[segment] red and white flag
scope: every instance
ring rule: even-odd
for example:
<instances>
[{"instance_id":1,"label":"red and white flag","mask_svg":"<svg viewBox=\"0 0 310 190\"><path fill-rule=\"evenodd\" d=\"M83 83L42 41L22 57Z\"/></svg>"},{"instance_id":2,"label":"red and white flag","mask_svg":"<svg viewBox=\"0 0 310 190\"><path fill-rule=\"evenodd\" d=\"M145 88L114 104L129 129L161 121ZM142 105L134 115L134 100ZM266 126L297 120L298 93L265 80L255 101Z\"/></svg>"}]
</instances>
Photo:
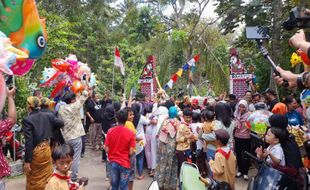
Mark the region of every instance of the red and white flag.
<instances>
[{"instance_id":1,"label":"red and white flag","mask_svg":"<svg viewBox=\"0 0 310 190\"><path fill-rule=\"evenodd\" d=\"M200 57L199 55L195 55L192 59L187 62L188 65L191 66L195 66L195 63L199 61Z\"/></svg>"},{"instance_id":2,"label":"red and white flag","mask_svg":"<svg viewBox=\"0 0 310 190\"><path fill-rule=\"evenodd\" d=\"M115 49L114 55L115 53L115 57L114 64L115 66L119 67L122 74L123 75L125 75L125 68L121 59L120 54L120 53L117 47Z\"/></svg>"}]
</instances>

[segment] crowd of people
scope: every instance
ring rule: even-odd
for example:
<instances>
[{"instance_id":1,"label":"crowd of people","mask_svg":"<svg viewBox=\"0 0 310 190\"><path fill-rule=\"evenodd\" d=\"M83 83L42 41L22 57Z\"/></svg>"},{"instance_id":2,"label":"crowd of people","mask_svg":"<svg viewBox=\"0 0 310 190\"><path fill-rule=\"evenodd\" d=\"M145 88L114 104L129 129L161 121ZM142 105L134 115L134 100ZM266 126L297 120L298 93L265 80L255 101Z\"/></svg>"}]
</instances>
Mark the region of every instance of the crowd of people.
<instances>
[{"instance_id":1,"label":"crowd of people","mask_svg":"<svg viewBox=\"0 0 310 190\"><path fill-rule=\"evenodd\" d=\"M304 167L310 169L309 148L309 135L307 107L292 95L286 97L279 101L276 93L270 88L260 94L247 91L244 97L238 100L235 95L205 98L203 102L186 96L177 99L173 96L164 98L161 92L152 98L136 99L132 97L121 102L113 101L107 92L101 100L99 94L92 90L85 91L79 95L69 92L64 95L62 99L55 107L51 109L49 99L44 97L37 91L27 99L28 116L22 120L23 132L25 139L25 158L24 169L26 176L26 190L39 189L83 189L88 180L82 180L78 174L80 159L84 157L86 144L89 144L92 151L102 151L102 162L106 164L106 177L112 190L125 189L133 189L134 180L143 180L145 176L143 170L148 168L148 175L157 181L161 190L174 190L180 185L179 178L182 164L186 162L197 163L201 177L211 177L216 180L227 183L231 189L235 189L235 178L241 177L247 181L249 169L251 164L244 154L245 151L256 154L258 158L265 160L275 168L293 177L299 178L299 170ZM264 136L264 140L268 146L261 146L253 147L251 140L251 129L246 125L247 119L256 110L268 110L274 113L269 119L269 126ZM1 132L9 130L16 121L16 112L13 98L15 90L8 90L8 118L1 121ZM9 168L1 150L0 157L1 167L5 168L2 173L2 178L9 175Z\"/></svg>"},{"instance_id":2,"label":"crowd of people","mask_svg":"<svg viewBox=\"0 0 310 190\"><path fill-rule=\"evenodd\" d=\"M175 100L174 96L166 100L156 98L151 101L147 100L141 101L135 100L123 105L127 111L128 118L124 126L134 133L136 145L128 149L124 157L129 153L130 159L126 162L131 163L128 174L129 188L131 190L136 169L138 180L144 179L142 174L144 155L149 173L159 183L160 189L177 189L179 174L183 162L187 161L197 163L202 177L211 176L217 180L227 182L233 190L234 188L235 177L241 177L245 180L249 179L248 174L250 162L244 155L244 151L256 153L259 158L264 159L276 168L283 172L287 172L294 177L299 176L299 169L303 167L302 157L304 157L304 166L309 168L307 152L303 143L309 143L306 108L299 103L294 96L289 96L278 102L277 94L272 90L268 89L261 94L247 91L243 99L239 100L232 94L227 97L205 99L202 104L197 100L185 96L183 100ZM270 146L258 147L254 151L251 143L250 128L246 125L246 121L250 114L257 110L269 110L275 114L269 118L270 126L265 135L265 141ZM121 150L115 150L119 154L110 152L110 146L119 147L114 140L112 144L105 143L109 159L107 165L114 162L119 163L121 167L127 167L113 158L113 154L120 155ZM115 171L110 166L112 189L119 189L115 186L116 180L111 177ZM108 131L106 135L107 139L113 138ZM111 111L110 116L117 113L117 110ZM130 145L132 139L125 143ZM106 127L111 128L114 123ZM126 139L120 136L116 138Z\"/></svg>"}]
</instances>

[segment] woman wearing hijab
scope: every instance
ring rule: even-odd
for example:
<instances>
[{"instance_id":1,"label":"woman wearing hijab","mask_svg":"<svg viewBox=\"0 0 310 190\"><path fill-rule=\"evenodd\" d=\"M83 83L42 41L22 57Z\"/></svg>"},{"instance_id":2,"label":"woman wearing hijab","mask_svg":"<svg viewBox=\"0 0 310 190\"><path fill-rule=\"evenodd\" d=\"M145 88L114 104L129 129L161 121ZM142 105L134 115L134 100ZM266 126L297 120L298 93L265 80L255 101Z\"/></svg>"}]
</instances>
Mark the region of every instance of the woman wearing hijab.
<instances>
[{"instance_id":1,"label":"woman wearing hijab","mask_svg":"<svg viewBox=\"0 0 310 190\"><path fill-rule=\"evenodd\" d=\"M175 190L177 186L177 177L178 163L176 155L176 135L178 126L181 124L177 117L178 112L177 108L174 106L169 108L169 118L164 121L159 131L159 136L158 140L159 142L157 159L158 157L158 164L155 170L155 179L158 183L161 190Z\"/></svg>"},{"instance_id":2,"label":"woman wearing hijab","mask_svg":"<svg viewBox=\"0 0 310 190\"><path fill-rule=\"evenodd\" d=\"M248 104L246 100L240 100L238 104L236 106L236 110L234 114L235 120L234 118L235 124L235 130L234 134L235 144L235 150L237 158L237 163L239 171L238 170L237 177L243 176L244 180L248 180L248 174L249 166L250 164L248 159L245 159L244 152L245 151L250 152L251 148L250 131L250 130L246 125L246 121L250 114L248 110Z\"/></svg>"}]
</instances>

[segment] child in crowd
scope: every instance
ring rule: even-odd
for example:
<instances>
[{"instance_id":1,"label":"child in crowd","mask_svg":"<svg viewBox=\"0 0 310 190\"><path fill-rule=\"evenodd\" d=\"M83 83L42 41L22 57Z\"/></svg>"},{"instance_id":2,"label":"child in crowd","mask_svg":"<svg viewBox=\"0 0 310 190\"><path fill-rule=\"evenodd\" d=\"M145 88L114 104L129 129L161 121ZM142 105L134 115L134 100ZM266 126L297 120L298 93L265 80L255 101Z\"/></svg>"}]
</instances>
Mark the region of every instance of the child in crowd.
<instances>
[{"instance_id":1,"label":"child in crowd","mask_svg":"<svg viewBox=\"0 0 310 190\"><path fill-rule=\"evenodd\" d=\"M213 178L216 180L226 182L230 185L231 189L235 189L234 187L235 183L236 163L236 158L232 150L227 146L230 136L228 132L223 129L219 129L215 131L216 139L216 144L217 142L219 148L216 151L215 158L214 160L210 160L209 163L211 170L213 174Z\"/></svg>"},{"instance_id":2,"label":"child in crowd","mask_svg":"<svg viewBox=\"0 0 310 190\"><path fill-rule=\"evenodd\" d=\"M215 121L214 123L215 116L214 112L211 110L206 110L204 111L202 117L203 115L204 122L202 126L202 132L206 134L212 133L214 131L215 127ZM210 143L209 141L208 143Z\"/></svg>"},{"instance_id":3,"label":"child in crowd","mask_svg":"<svg viewBox=\"0 0 310 190\"><path fill-rule=\"evenodd\" d=\"M265 136L265 140L269 145L266 150L262 150L264 149L262 147L258 147L256 150L257 157L258 157L261 159L266 159L267 162L271 164L273 165L271 166L277 167L278 165L283 166L285 166L285 158L283 150L280 143L285 137L285 132L284 130L279 128L272 127L270 128L269 128L266 135Z\"/></svg>"},{"instance_id":4,"label":"child in crowd","mask_svg":"<svg viewBox=\"0 0 310 190\"><path fill-rule=\"evenodd\" d=\"M191 143L197 140L199 136L195 136L191 130L190 125L192 121L192 112L189 108L185 108L183 111L183 120L180 126L178 127L176 137L176 153L178 160L178 171L180 171L181 166L184 161L192 161L191 159L192 155L191 146L190 148Z\"/></svg>"},{"instance_id":5,"label":"child in crowd","mask_svg":"<svg viewBox=\"0 0 310 190\"><path fill-rule=\"evenodd\" d=\"M130 168L131 166L130 171L131 169L129 176L128 190L132 190L133 188L133 183L135 176L136 161L136 157L135 155L131 155L130 158L130 164L131 162ZM125 124L126 129L127 128L134 133L135 136L137 132L133 123L134 117L134 113L132 109L128 107L126 109L128 112L128 118ZM138 141L138 139L135 140Z\"/></svg>"},{"instance_id":6,"label":"child in crowd","mask_svg":"<svg viewBox=\"0 0 310 190\"><path fill-rule=\"evenodd\" d=\"M205 158L203 151L203 141L200 139L199 139L195 142L197 143L193 142L191 148L192 146L193 156L192 161L197 164L199 169L201 172L204 177L206 173L207 172L203 169L206 168L202 166L206 165L204 163L204 156ZM191 130L195 136L198 136L198 132L200 131L202 127L201 118L199 113L194 113L193 111L192 118L192 122L190 125Z\"/></svg>"},{"instance_id":7,"label":"child in crowd","mask_svg":"<svg viewBox=\"0 0 310 190\"><path fill-rule=\"evenodd\" d=\"M215 116L214 111L207 109L203 112L202 116L204 120L204 122L202 126L202 130L199 135L200 136L201 136L203 132L205 134L209 134L213 132L214 132L215 128ZM207 166L209 165L208 162L210 159L208 158L213 158L214 155L213 150L211 150L209 151L208 147L213 146L213 147L217 147L217 143L216 145L215 141L204 141L204 146L206 150L205 151L205 165ZM208 172L211 176L212 175L212 171L211 173L209 166L208 168Z\"/></svg>"},{"instance_id":8,"label":"child in crowd","mask_svg":"<svg viewBox=\"0 0 310 190\"><path fill-rule=\"evenodd\" d=\"M56 146L54 149L52 153L52 158L56 169L55 170L52 177L45 188L45 190L84 190L84 186L83 184L79 185L80 184L71 181L70 174L69 170L70 170L72 164L74 152L70 145L66 144L62 144L64 145Z\"/></svg>"}]
</instances>

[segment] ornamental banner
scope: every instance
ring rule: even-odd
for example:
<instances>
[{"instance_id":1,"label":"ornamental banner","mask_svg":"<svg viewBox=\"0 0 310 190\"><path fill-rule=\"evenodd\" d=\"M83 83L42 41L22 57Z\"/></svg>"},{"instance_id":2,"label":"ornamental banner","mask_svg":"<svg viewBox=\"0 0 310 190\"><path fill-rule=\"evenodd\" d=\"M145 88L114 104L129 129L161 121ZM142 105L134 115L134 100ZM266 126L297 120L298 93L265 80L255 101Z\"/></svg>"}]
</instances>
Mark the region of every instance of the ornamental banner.
<instances>
[{"instance_id":1,"label":"ornamental banner","mask_svg":"<svg viewBox=\"0 0 310 190\"><path fill-rule=\"evenodd\" d=\"M248 89L248 86L247 81L253 77L252 74L248 74L244 64L239 58L238 52L237 49L233 48L231 49L230 50L230 94L234 94L238 99L243 98L245 94Z\"/></svg>"},{"instance_id":2,"label":"ornamental banner","mask_svg":"<svg viewBox=\"0 0 310 190\"><path fill-rule=\"evenodd\" d=\"M148 57L146 65L145 65L138 81L138 82L140 85L141 93L150 98L153 97L151 96L157 92L157 82L155 77L154 76L154 72L156 69L156 60L155 56L152 55Z\"/></svg>"}]
</instances>

